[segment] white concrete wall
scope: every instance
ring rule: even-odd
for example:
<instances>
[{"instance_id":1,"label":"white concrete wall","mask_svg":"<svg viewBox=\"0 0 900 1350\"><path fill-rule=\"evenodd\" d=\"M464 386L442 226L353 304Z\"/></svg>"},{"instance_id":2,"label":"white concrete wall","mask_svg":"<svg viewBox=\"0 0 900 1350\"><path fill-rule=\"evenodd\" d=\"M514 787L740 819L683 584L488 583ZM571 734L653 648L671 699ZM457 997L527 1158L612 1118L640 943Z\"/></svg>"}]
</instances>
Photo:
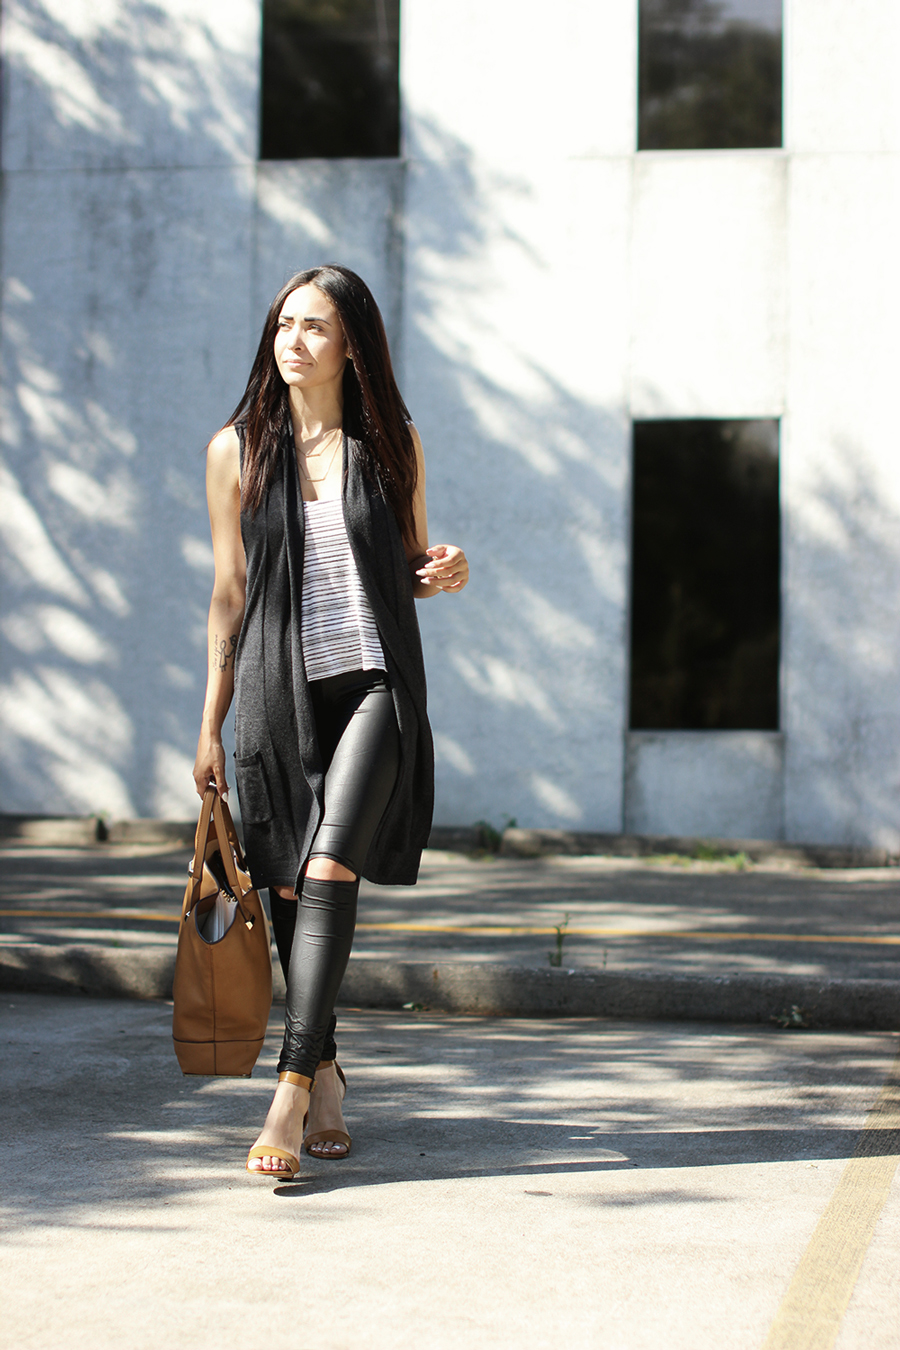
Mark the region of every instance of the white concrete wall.
<instances>
[{"instance_id":1,"label":"white concrete wall","mask_svg":"<svg viewBox=\"0 0 900 1350\"><path fill-rule=\"evenodd\" d=\"M251 347L250 249L252 237L258 11L254 0L230 0L217 6L215 25L204 3L143 4L8 0L3 15L6 92L3 131L4 594L2 616L3 810L183 815L190 802L189 770L205 663L203 625L210 578L208 531L203 519L203 445L235 401Z\"/></svg>"},{"instance_id":2,"label":"white concrete wall","mask_svg":"<svg viewBox=\"0 0 900 1350\"><path fill-rule=\"evenodd\" d=\"M716 833L900 847L900 530L900 463L896 401L900 291L896 225L900 203L900 102L896 77L900 48L900 9L889 0L844 5L838 0L785 0L786 151L638 155L634 220L631 409L634 416L782 416L783 591L782 760L766 735L629 735L625 814L630 828L653 832Z\"/></svg>"},{"instance_id":3,"label":"white concrete wall","mask_svg":"<svg viewBox=\"0 0 900 1350\"><path fill-rule=\"evenodd\" d=\"M524 22L518 0L457 4L407 0L404 7L407 183L403 369L407 396L430 457L429 492L433 536L463 541L472 558L473 582L460 601L434 601L421 609L437 745L437 818L621 829L626 615L628 272L631 160L635 134L635 5L589 6L566 0L548 21Z\"/></svg>"},{"instance_id":4,"label":"white concrete wall","mask_svg":"<svg viewBox=\"0 0 900 1350\"><path fill-rule=\"evenodd\" d=\"M897 223L900 218L900 103L896 74L900 60L900 8L888 0L866 0L848 7L833 0L793 0L790 32L788 248L791 316L783 464L783 494L787 524L784 581L786 598L784 724L786 735L785 829L787 837L898 846L900 839L900 428L897 415L900 294Z\"/></svg>"},{"instance_id":5,"label":"white concrete wall","mask_svg":"<svg viewBox=\"0 0 900 1350\"><path fill-rule=\"evenodd\" d=\"M167 6L7 0L3 34L7 96L3 128L3 562L0 810L184 817L194 811L190 774L205 678L205 617L212 575L203 483L203 446L233 408L242 390L263 315L275 289L295 269L336 255L368 277L398 338L402 164L256 164L260 8L256 0L171 0Z\"/></svg>"},{"instance_id":6,"label":"white concrete wall","mask_svg":"<svg viewBox=\"0 0 900 1350\"><path fill-rule=\"evenodd\" d=\"M896 378L900 11L893 0L787 0L785 151L635 153L637 0L561 0L550 16L517 0L403 0L404 160L256 164L260 1L5 0L3 319L5 497L0 809L183 815L191 810L190 766L202 693L210 556L202 486L202 446L238 399L268 298L294 268L337 258L367 275L386 313L406 396L427 445L432 536L465 542L475 569L466 596L422 607L438 760L437 820L713 833L900 845L900 704L897 700L900 478L892 403ZM630 418L650 416L781 417L785 535L783 736L626 732Z\"/></svg>"},{"instance_id":7,"label":"white concrete wall","mask_svg":"<svg viewBox=\"0 0 900 1350\"><path fill-rule=\"evenodd\" d=\"M777 839L783 836L783 736L779 733L727 731L721 732L690 731L670 732L641 731L629 733L626 757L625 796L625 831L630 834L693 836L724 838Z\"/></svg>"},{"instance_id":8,"label":"white concrete wall","mask_svg":"<svg viewBox=\"0 0 900 1350\"><path fill-rule=\"evenodd\" d=\"M781 152L649 152L636 156L631 258L632 280L630 410L634 418L707 417L778 417L783 413L786 369L786 247L787 163Z\"/></svg>"}]
</instances>

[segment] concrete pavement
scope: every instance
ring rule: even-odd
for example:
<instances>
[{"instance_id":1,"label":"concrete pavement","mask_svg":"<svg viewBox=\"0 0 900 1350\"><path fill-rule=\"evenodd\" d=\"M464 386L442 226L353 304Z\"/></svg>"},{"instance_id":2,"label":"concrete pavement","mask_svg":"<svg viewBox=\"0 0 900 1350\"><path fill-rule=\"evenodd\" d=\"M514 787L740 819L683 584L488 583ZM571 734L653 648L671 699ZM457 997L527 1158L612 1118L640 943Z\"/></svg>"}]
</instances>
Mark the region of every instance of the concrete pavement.
<instances>
[{"instance_id":1,"label":"concrete pavement","mask_svg":"<svg viewBox=\"0 0 900 1350\"><path fill-rule=\"evenodd\" d=\"M305 1159L297 1184L279 1185L246 1177L241 1168L269 1100L279 1034L275 1017L261 1063L250 1080L181 1078L170 1045L170 1009L163 1003L5 993L0 1000L5 1233L2 1343L22 1350L292 1350L522 1350L714 1350L889 1349L900 1344L900 1189L896 1174L900 1089L882 1089L896 1063L897 1035L658 1023L466 1019L411 1012L342 1012L340 1053L348 1078L347 1117L355 1148L346 1163Z\"/></svg>"},{"instance_id":2,"label":"concrete pavement","mask_svg":"<svg viewBox=\"0 0 900 1350\"><path fill-rule=\"evenodd\" d=\"M359 1006L398 1008L409 1002L444 1011L518 1016L560 1014L766 1022L779 1019L817 1026L900 1029L900 874L897 868L820 869L783 861L746 865L741 857L705 863L682 858L542 857L527 859L428 851L417 888L362 887L359 930L342 998ZM179 910L189 852L182 842L43 849L15 843L0 850L0 988L166 997L170 989Z\"/></svg>"}]
</instances>

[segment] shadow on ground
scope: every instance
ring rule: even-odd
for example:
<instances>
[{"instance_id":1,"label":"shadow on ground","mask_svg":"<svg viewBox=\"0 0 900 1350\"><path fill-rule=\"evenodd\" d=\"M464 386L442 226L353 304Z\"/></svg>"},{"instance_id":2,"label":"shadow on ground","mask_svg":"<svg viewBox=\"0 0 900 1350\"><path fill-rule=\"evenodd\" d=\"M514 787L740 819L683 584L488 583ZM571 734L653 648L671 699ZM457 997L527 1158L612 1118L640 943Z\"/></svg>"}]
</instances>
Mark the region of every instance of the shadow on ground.
<instances>
[{"instance_id":1,"label":"shadow on ground","mask_svg":"<svg viewBox=\"0 0 900 1350\"><path fill-rule=\"evenodd\" d=\"M227 1188L271 1186L277 1199L297 1200L331 1191L484 1177L519 1176L538 1194L559 1175L643 1169L675 1170L846 1158L853 1153L864 1118L881 1085L897 1037L875 1034L791 1033L693 1024L651 1026L593 1021L517 1021L349 1011L341 1016L349 1089L347 1115L355 1150L345 1163L305 1160L297 1184L251 1181L242 1171L245 1154L261 1124L273 1085L280 1026L273 1020L263 1056L252 1080L182 1078L171 1050L168 1005L7 994L2 1005L3 1138L8 1142L7 1216L29 1222L124 1229L167 1226L161 1208L172 1203L175 1228L191 1218L184 1206L209 1200ZM900 1138L886 1130L877 1145L884 1153L900 1152ZM635 1204L667 1189L642 1190ZM595 1189L584 1203L608 1203ZM617 1191L609 1204L632 1203ZM688 1177L679 1199L691 1198Z\"/></svg>"}]
</instances>

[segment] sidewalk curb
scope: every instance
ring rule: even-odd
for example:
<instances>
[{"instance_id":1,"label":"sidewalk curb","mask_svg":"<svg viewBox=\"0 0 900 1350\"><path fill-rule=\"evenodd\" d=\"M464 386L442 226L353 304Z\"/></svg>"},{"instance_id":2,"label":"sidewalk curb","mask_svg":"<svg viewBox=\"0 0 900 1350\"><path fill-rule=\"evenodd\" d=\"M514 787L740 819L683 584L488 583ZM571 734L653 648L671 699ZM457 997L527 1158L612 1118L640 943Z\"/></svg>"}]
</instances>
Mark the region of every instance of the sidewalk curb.
<instances>
[{"instance_id":1,"label":"sidewalk curb","mask_svg":"<svg viewBox=\"0 0 900 1350\"><path fill-rule=\"evenodd\" d=\"M468 854L481 851L497 853L503 858L530 859L552 856L647 858L672 854L709 861L743 853L749 861L831 869L900 867L900 856L884 848L746 839L636 835L554 829L527 829L511 826L500 832L483 823L473 826L433 826L428 843L430 849ZM147 819L107 821L101 817L61 817L0 814L0 843L43 848L94 848L101 845L193 846L196 822Z\"/></svg>"},{"instance_id":2,"label":"sidewalk curb","mask_svg":"<svg viewBox=\"0 0 900 1350\"><path fill-rule=\"evenodd\" d=\"M883 848L805 843L788 843L755 839L609 834L551 829L526 829L510 827L503 831L500 856L512 858L536 858L546 856L605 856L639 858L673 855L710 861L743 853L751 863L777 863L825 869L851 869L896 867L900 862L897 855Z\"/></svg>"},{"instance_id":3,"label":"sidewalk curb","mask_svg":"<svg viewBox=\"0 0 900 1350\"><path fill-rule=\"evenodd\" d=\"M108 822L103 817L75 817L35 816L0 813L0 843L38 848L77 848L92 849L102 845L184 846L193 847L197 819L184 821L147 819L120 820ZM487 848L489 843L480 827L436 827L432 829L427 847L444 851L468 853Z\"/></svg>"},{"instance_id":4,"label":"sidewalk curb","mask_svg":"<svg viewBox=\"0 0 900 1350\"><path fill-rule=\"evenodd\" d=\"M400 962L352 958L339 994L339 1004L395 1010L411 1004L420 1010L464 1015L508 1017L580 1017L769 1024L784 1022L796 1027L893 1031L900 1029L900 981L861 979L818 980L803 976L742 974L716 977L647 972L612 973L587 969L564 970L481 963ZM98 997L167 999L171 997L174 950L142 951L94 946L24 945L0 949L0 989L4 991L82 994ZM276 997L284 995L280 971L276 971Z\"/></svg>"},{"instance_id":5,"label":"sidewalk curb","mask_svg":"<svg viewBox=\"0 0 900 1350\"><path fill-rule=\"evenodd\" d=\"M96 997L126 998L143 1000L171 998L175 954L173 948L138 950L97 945L57 945L31 943L0 948L0 991L81 994Z\"/></svg>"}]
</instances>

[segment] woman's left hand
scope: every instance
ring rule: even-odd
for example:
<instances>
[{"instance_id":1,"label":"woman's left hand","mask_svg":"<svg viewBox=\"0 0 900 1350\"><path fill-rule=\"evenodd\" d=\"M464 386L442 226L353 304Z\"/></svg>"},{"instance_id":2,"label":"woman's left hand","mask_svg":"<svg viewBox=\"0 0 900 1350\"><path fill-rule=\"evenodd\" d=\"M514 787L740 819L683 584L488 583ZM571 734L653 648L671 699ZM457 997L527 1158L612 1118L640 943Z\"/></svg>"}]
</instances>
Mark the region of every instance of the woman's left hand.
<instances>
[{"instance_id":1,"label":"woman's left hand","mask_svg":"<svg viewBox=\"0 0 900 1350\"><path fill-rule=\"evenodd\" d=\"M430 591L438 591L457 592L464 588L469 579L469 565L463 550L453 545L437 545L427 549L426 554L431 561L416 570L415 574Z\"/></svg>"}]
</instances>

